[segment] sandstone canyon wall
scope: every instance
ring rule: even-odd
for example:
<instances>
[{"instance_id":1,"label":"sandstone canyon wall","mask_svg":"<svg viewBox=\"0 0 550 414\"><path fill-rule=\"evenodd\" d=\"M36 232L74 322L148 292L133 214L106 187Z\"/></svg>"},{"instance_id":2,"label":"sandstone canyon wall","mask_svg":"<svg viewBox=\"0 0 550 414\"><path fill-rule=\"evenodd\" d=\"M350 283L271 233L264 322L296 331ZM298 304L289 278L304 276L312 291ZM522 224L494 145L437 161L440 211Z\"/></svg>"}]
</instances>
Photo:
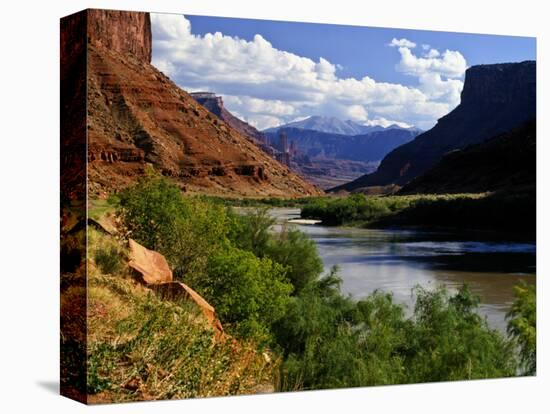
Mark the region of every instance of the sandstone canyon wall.
<instances>
[{"instance_id":1,"label":"sandstone canyon wall","mask_svg":"<svg viewBox=\"0 0 550 414\"><path fill-rule=\"evenodd\" d=\"M148 62L151 62L152 52L152 41L151 22L149 13L117 11L113 10L100 10L92 9L87 11L88 24L87 31L89 41L97 45L125 55L133 56L134 58Z\"/></svg>"},{"instance_id":2,"label":"sandstone canyon wall","mask_svg":"<svg viewBox=\"0 0 550 414\"><path fill-rule=\"evenodd\" d=\"M88 167L88 192L93 196L105 196L130 184L143 174L147 165L151 165L164 175L172 178L188 193L202 193L224 196L268 197L284 197L305 196L321 193L318 189L264 153L240 132L208 111L151 64L151 25L148 13L87 10L78 16L87 28L86 60ZM81 103L81 96L68 97L68 105ZM70 55L71 39L66 37L66 49Z\"/></svg>"}]
</instances>

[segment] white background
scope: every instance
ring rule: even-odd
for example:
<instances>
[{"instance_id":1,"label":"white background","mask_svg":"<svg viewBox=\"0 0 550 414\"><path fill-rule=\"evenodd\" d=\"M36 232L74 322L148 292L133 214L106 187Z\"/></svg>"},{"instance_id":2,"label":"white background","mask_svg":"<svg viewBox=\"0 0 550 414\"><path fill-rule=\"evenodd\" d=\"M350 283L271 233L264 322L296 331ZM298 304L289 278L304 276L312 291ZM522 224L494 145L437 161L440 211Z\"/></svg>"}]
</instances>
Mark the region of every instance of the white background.
<instances>
[{"instance_id":1,"label":"white background","mask_svg":"<svg viewBox=\"0 0 550 414\"><path fill-rule=\"evenodd\" d=\"M207 412L373 412L448 413L481 412L516 413L549 412L548 308L545 304L548 296L548 220L545 213L549 211L548 187L549 167L548 122L541 114L548 113L549 35L548 12L543 1L444 1L394 0L370 2L363 0L312 1L284 0L263 1L227 0L176 0L46 1L10 0L3 2L1 12L0 111L0 244L0 411L5 413L38 411L43 412ZM538 37L538 226L538 346L539 354L537 378L367 388L346 390L115 405L89 408L58 396L58 282L59 68L59 18L87 7L105 8L349 24L407 28L534 36Z\"/></svg>"}]
</instances>

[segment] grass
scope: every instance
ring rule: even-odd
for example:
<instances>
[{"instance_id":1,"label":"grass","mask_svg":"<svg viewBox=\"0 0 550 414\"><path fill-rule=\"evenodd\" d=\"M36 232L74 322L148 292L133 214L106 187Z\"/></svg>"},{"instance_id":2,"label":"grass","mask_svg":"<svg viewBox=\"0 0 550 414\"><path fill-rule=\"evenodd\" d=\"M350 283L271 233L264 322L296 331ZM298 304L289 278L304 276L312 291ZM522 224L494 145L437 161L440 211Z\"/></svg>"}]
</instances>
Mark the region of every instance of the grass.
<instances>
[{"instance_id":1,"label":"grass","mask_svg":"<svg viewBox=\"0 0 550 414\"><path fill-rule=\"evenodd\" d=\"M95 252L94 259L95 262L99 267L103 273L108 274L115 274L122 268L121 254L120 250L115 246L110 246L108 247L98 247Z\"/></svg>"},{"instance_id":2,"label":"grass","mask_svg":"<svg viewBox=\"0 0 550 414\"><path fill-rule=\"evenodd\" d=\"M117 202L118 201L116 197L112 197L108 199L93 199L89 200L88 205L88 217L89 217L95 220L99 220L103 216L110 213L114 212L114 208Z\"/></svg>"}]
</instances>

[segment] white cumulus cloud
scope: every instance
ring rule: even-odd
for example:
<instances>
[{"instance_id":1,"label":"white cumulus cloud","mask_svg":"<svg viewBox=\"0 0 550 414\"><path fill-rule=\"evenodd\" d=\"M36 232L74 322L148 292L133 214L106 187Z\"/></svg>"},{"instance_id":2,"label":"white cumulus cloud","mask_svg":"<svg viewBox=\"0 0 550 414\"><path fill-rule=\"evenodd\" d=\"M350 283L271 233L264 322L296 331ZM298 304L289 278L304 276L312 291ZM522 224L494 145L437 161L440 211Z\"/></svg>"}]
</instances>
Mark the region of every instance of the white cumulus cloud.
<instances>
[{"instance_id":1,"label":"white cumulus cloud","mask_svg":"<svg viewBox=\"0 0 550 414\"><path fill-rule=\"evenodd\" d=\"M411 52L410 48L402 47L398 49L401 56L401 60L397 66L397 69L402 72L413 75L420 75L428 72L435 73L451 78L457 78L463 75L467 67L466 61L460 52L447 50L441 55L434 49L430 49L433 51L430 56L424 57L418 57Z\"/></svg>"},{"instance_id":2,"label":"white cumulus cloud","mask_svg":"<svg viewBox=\"0 0 550 414\"><path fill-rule=\"evenodd\" d=\"M401 72L416 77L419 83L418 88L427 96L429 100L435 103L446 103L451 109L460 103L460 96L463 86L462 79L467 68L467 64L465 59L460 52L447 50L441 54L437 49L431 48L425 53L423 57L416 56L409 48L401 47L398 49L401 56L400 62L396 65L396 69Z\"/></svg>"},{"instance_id":3,"label":"white cumulus cloud","mask_svg":"<svg viewBox=\"0 0 550 414\"><path fill-rule=\"evenodd\" d=\"M425 129L431 127L437 119L451 110L456 104L462 84L459 78L465 70L466 62L459 52L445 51L442 56L418 57L410 51L417 45L408 39L393 39L390 44L398 48L400 59L396 69L417 78L419 83L413 87L395 83L379 82L367 75L360 79L339 77L340 65L322 57L318 61L276 48L259 33L249 40L228 36L219 32L202 35L192 34L190 21L181 15L152 14L153 44L153 64L168 75L182 88L189 91L205 90L214 92L222 96L228 109L258 128L262 129L313 115L323 115L349 119L366 124L383 124L399 123L418 126Z\"/></svg>"},{"instance_id":4,"label":"white cumulus cloud","mask_svg":"<svg viewBox=\"0 0 550 414\"><path fill-rule=\"evenodd\" d=\"M435 58L440 56L440 54L438 50L432 48L424 54L424 57L429 58Z\"/></svg>"},{"instance_id":5,"label":"white cumulus cloud","mask_svg":"<svg viewBox=\"0 0 550 414\"><path fill-rule=\"evenodd\" d=\"M416 43L404 38L399 39L393 38L391 42L390 41L389 46L394 47L416 48Z\"/></svg>"}]
</instances>

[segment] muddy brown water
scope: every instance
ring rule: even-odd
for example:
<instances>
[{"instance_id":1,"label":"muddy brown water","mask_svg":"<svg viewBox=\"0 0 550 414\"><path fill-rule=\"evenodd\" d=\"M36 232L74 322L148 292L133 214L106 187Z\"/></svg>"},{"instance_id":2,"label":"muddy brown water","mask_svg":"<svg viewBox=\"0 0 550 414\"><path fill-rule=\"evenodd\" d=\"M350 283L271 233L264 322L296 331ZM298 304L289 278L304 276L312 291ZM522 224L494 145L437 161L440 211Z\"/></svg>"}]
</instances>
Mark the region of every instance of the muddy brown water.
<instances>
[{"instance_id":1,"label":"muddy brown water","mask_svg":"<svg viewBox=\"0 0 550 414\"><path fill-rule=\"evenodd\" d=\"M300 229L315 241L326 271L336 264L343 280L342 291L358 299L366 296L377 289L392 293L396 301L407 306L407 313L411 315L414 304L413 288L418 285L429 288L444 284L453 291L465 283L481 298L480 314L486 317L490 325L505 333L506 325L505 316L513 301L513 286L522 280L535 284L536 243L483 240L476 236L453 233L403 230L381 230L333 227L314 225L284 224ZM277 208L269 211L279 224L273 230L280 231L282 223L300 216L300 209Z\"/></svg>"}]
</instances>

